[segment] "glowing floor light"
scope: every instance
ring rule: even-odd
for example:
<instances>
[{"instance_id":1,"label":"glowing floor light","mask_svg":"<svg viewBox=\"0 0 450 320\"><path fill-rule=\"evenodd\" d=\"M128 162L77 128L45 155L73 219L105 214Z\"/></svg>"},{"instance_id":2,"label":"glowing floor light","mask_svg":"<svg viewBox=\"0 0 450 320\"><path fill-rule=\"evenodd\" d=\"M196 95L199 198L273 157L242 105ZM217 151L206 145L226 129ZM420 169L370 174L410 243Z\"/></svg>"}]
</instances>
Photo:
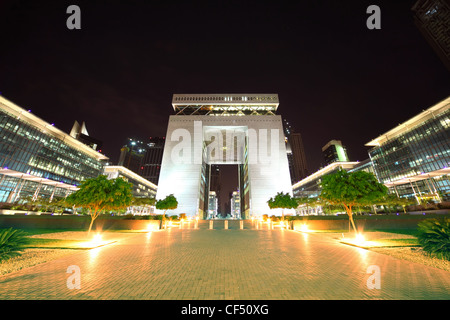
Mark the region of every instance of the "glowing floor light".
<instances>
[{"instance_id":1,"label":"glowing floor light","mask_svg":"<svg viewBox=\"0 0 450 320\"><path fill-rule=\"evenodd\" d=\"M299 230L302 232L308 232L310 231L307 225L306 224L302 224L304 225L301 225Z\"/></svg>"}]
</instances>

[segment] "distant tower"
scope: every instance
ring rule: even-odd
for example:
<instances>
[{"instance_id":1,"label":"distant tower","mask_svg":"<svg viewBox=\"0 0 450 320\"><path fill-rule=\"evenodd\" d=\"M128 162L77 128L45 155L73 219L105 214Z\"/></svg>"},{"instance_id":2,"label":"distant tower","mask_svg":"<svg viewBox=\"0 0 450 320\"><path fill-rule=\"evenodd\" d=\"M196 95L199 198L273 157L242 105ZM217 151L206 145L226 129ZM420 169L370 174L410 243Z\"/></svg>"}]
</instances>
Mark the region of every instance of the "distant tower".
<instances>
[{"instance_id":1,"label":"distant tower","mask_svg":"<svg viewBox=\"0 0 450 320\"><path fill-rule=\"evenodd\" d=\"M165 142L165 137L150 137L149 141L146 145L146 149L145 154L142 161L140 169L139 174L146 179L157 185L158 183L161 166L164 148Z\"/></svg>"},{"instance_id":2,"label":"distant tower","mask_svg":"<svg viewBox=\"0 0 450 320\"><path fill-rule=\"evenodd\" d=\"M140 140L134 139L129 138L126 145L122 146L119 158L118 165L125 167L137 174L141 175L142 168L142 164L146 149L144 144Z\"/></svg>"},{"instance_id":3,"label":"distant tower","mask_svg":"<svg viewBox=\"0 0 450 320\"><path fill-rule=\"evenodd\" d=\"M291 179L291 183L293 184L305 178L308 174L306 155L304 148L301 134L294 131L289 123L284 118L283 122L283 126L285 137L287 154Z\"/></svg>"},{"instance_id":4,"label":"distant tower","mask_svg":"<svg viewBox=\"0 0 450 320\"><path fill-rule=\"evenodd\" d=\"M326 144L322 149L323 157L324 155L325 166L326 166L334 162L347 162L349 161L345 147L343 146L341 141L339 140L332 140Z\"/></svg>"},{"instance_id":5,"label":"distant tower","mask_svg":"<svg viewBox=\"0 0 450 320\"><path fill-rule=\"evenodd\" d=\"M414 22L426 40L440 58L450 72L450 2L447 0L418 0L411 9L414 13Z\"/></svg>"},{"instance_id":6,"label":"distant tower","mask_svg":"<svg viewBox=\"0 0 450 320\"><path fill-rule=\"evenodd\" d=\"M79 124L78 121L75 121L70 133L70 137L71 136L81 142L89 146L93 149L97 151L101 152L102 143L101 141L90 136L89 135L86 128L85 122L82 122L82 125Z\"/></svg>"}]
</instances>

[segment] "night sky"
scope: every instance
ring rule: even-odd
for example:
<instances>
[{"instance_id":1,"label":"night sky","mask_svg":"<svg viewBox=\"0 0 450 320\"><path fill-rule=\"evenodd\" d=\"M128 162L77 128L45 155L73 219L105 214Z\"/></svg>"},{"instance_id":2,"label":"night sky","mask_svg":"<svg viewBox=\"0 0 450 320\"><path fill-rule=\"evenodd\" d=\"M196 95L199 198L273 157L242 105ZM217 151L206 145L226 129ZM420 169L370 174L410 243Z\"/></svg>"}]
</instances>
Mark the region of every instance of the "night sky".
<instances>
[{"instance_id":1,"label":"night sky","mask_svg":"<svg viewBox=\"0 0 450 320\"><path fill-rule=\"evenodd\" d=\"M153 136L165 136L169 115L173 114L171 99L173 93L278 93L280 101L278 113L288 120L296 131L302 133L310 172L317 170L322 164L321 147L332 139L343 140L351 160L365 160L368 156L364 144L450 95L450 74L414 25L411 8L415 1L265 1L207 1L203 2L143 1L73 1L0 1L0 92L6 98L68 133L75 121L85 121L90 135L104 141L103 151L114 163L118 161L120 148L128 137L144 139ZM66 7L76 3L81 9L81 30L69 30L66 26ZM366 28L367 6L375 4L381 8L381 30L370 30Z\"/></svg>"}]
</instances>

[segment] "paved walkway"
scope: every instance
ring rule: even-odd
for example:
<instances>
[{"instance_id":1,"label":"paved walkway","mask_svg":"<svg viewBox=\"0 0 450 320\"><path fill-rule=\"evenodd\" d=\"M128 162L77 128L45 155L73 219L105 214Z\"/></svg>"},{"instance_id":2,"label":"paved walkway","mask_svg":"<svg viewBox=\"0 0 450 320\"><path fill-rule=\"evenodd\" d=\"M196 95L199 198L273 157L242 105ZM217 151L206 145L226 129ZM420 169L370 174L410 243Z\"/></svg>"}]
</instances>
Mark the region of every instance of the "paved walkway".
<instances>
[{"instance_id":1,"label":"paved walkway","mask_svg":"<svg viewBox=\"0 0 450 320\"><path fill-rule=\"evenodd\" d=\"M306 234L284 230L244 230L173 229L165 231L134 235L110 245L88 251L84 251L0 277L0 299L176 299L253 300L346 299L450 299L450 272L396 259L385 255L338 243L334 240L317 234ZM81 289L68 289L67 282L69 275L66 271L69 265L78 265L81 271ZM366 284L370 275L367 270L373 264L380 268L381 289L369 289Z\"/></svg>"}]
</instances>

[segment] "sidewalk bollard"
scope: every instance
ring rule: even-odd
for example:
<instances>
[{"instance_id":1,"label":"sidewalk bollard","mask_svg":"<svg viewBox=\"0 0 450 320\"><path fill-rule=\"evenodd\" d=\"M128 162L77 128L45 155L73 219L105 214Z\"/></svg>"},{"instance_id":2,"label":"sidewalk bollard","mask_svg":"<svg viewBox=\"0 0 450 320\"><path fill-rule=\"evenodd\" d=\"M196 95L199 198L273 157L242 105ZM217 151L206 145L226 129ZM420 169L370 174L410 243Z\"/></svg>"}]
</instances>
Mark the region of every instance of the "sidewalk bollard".
<instances>
[{"instance_id":1,"label":"sidewalk bollard","mask_svg":"<svg viewBox=\"0 0 450 320\"><path fill-rule=\"evenodd\" d=\"M194 229L198 229L198 220L196 220L194 225Z\"/></svg>"},{"instance_id":2,"label":"sidewalk bollard","mask_svg":"<svg viewBox=\"0 0 450 320\"><path fill-rule=\"evenodd\" d=\"M243 229L243 222L241 219L240 224L240 229Z\"/></svg>"},{"instance_id":3,"label":"sidewalk bollard","mask_svg":"<svg viewBox=\"0 0 450 320\"><path fill-rule=\"evenodd\" d=\"M209 223L209 229L213 229L213 220L210 220Z\"/></svg>"},{"instance_id":4,"label":"sidewalk bollard","mask_svg":"<svg viewBox=\"0 0 450 320\"><path fill-rule=\"evenodd\" d=\"M225 220L224 223L224 229L228 229L228 220Z\"/></svg>"}]
</instances>

